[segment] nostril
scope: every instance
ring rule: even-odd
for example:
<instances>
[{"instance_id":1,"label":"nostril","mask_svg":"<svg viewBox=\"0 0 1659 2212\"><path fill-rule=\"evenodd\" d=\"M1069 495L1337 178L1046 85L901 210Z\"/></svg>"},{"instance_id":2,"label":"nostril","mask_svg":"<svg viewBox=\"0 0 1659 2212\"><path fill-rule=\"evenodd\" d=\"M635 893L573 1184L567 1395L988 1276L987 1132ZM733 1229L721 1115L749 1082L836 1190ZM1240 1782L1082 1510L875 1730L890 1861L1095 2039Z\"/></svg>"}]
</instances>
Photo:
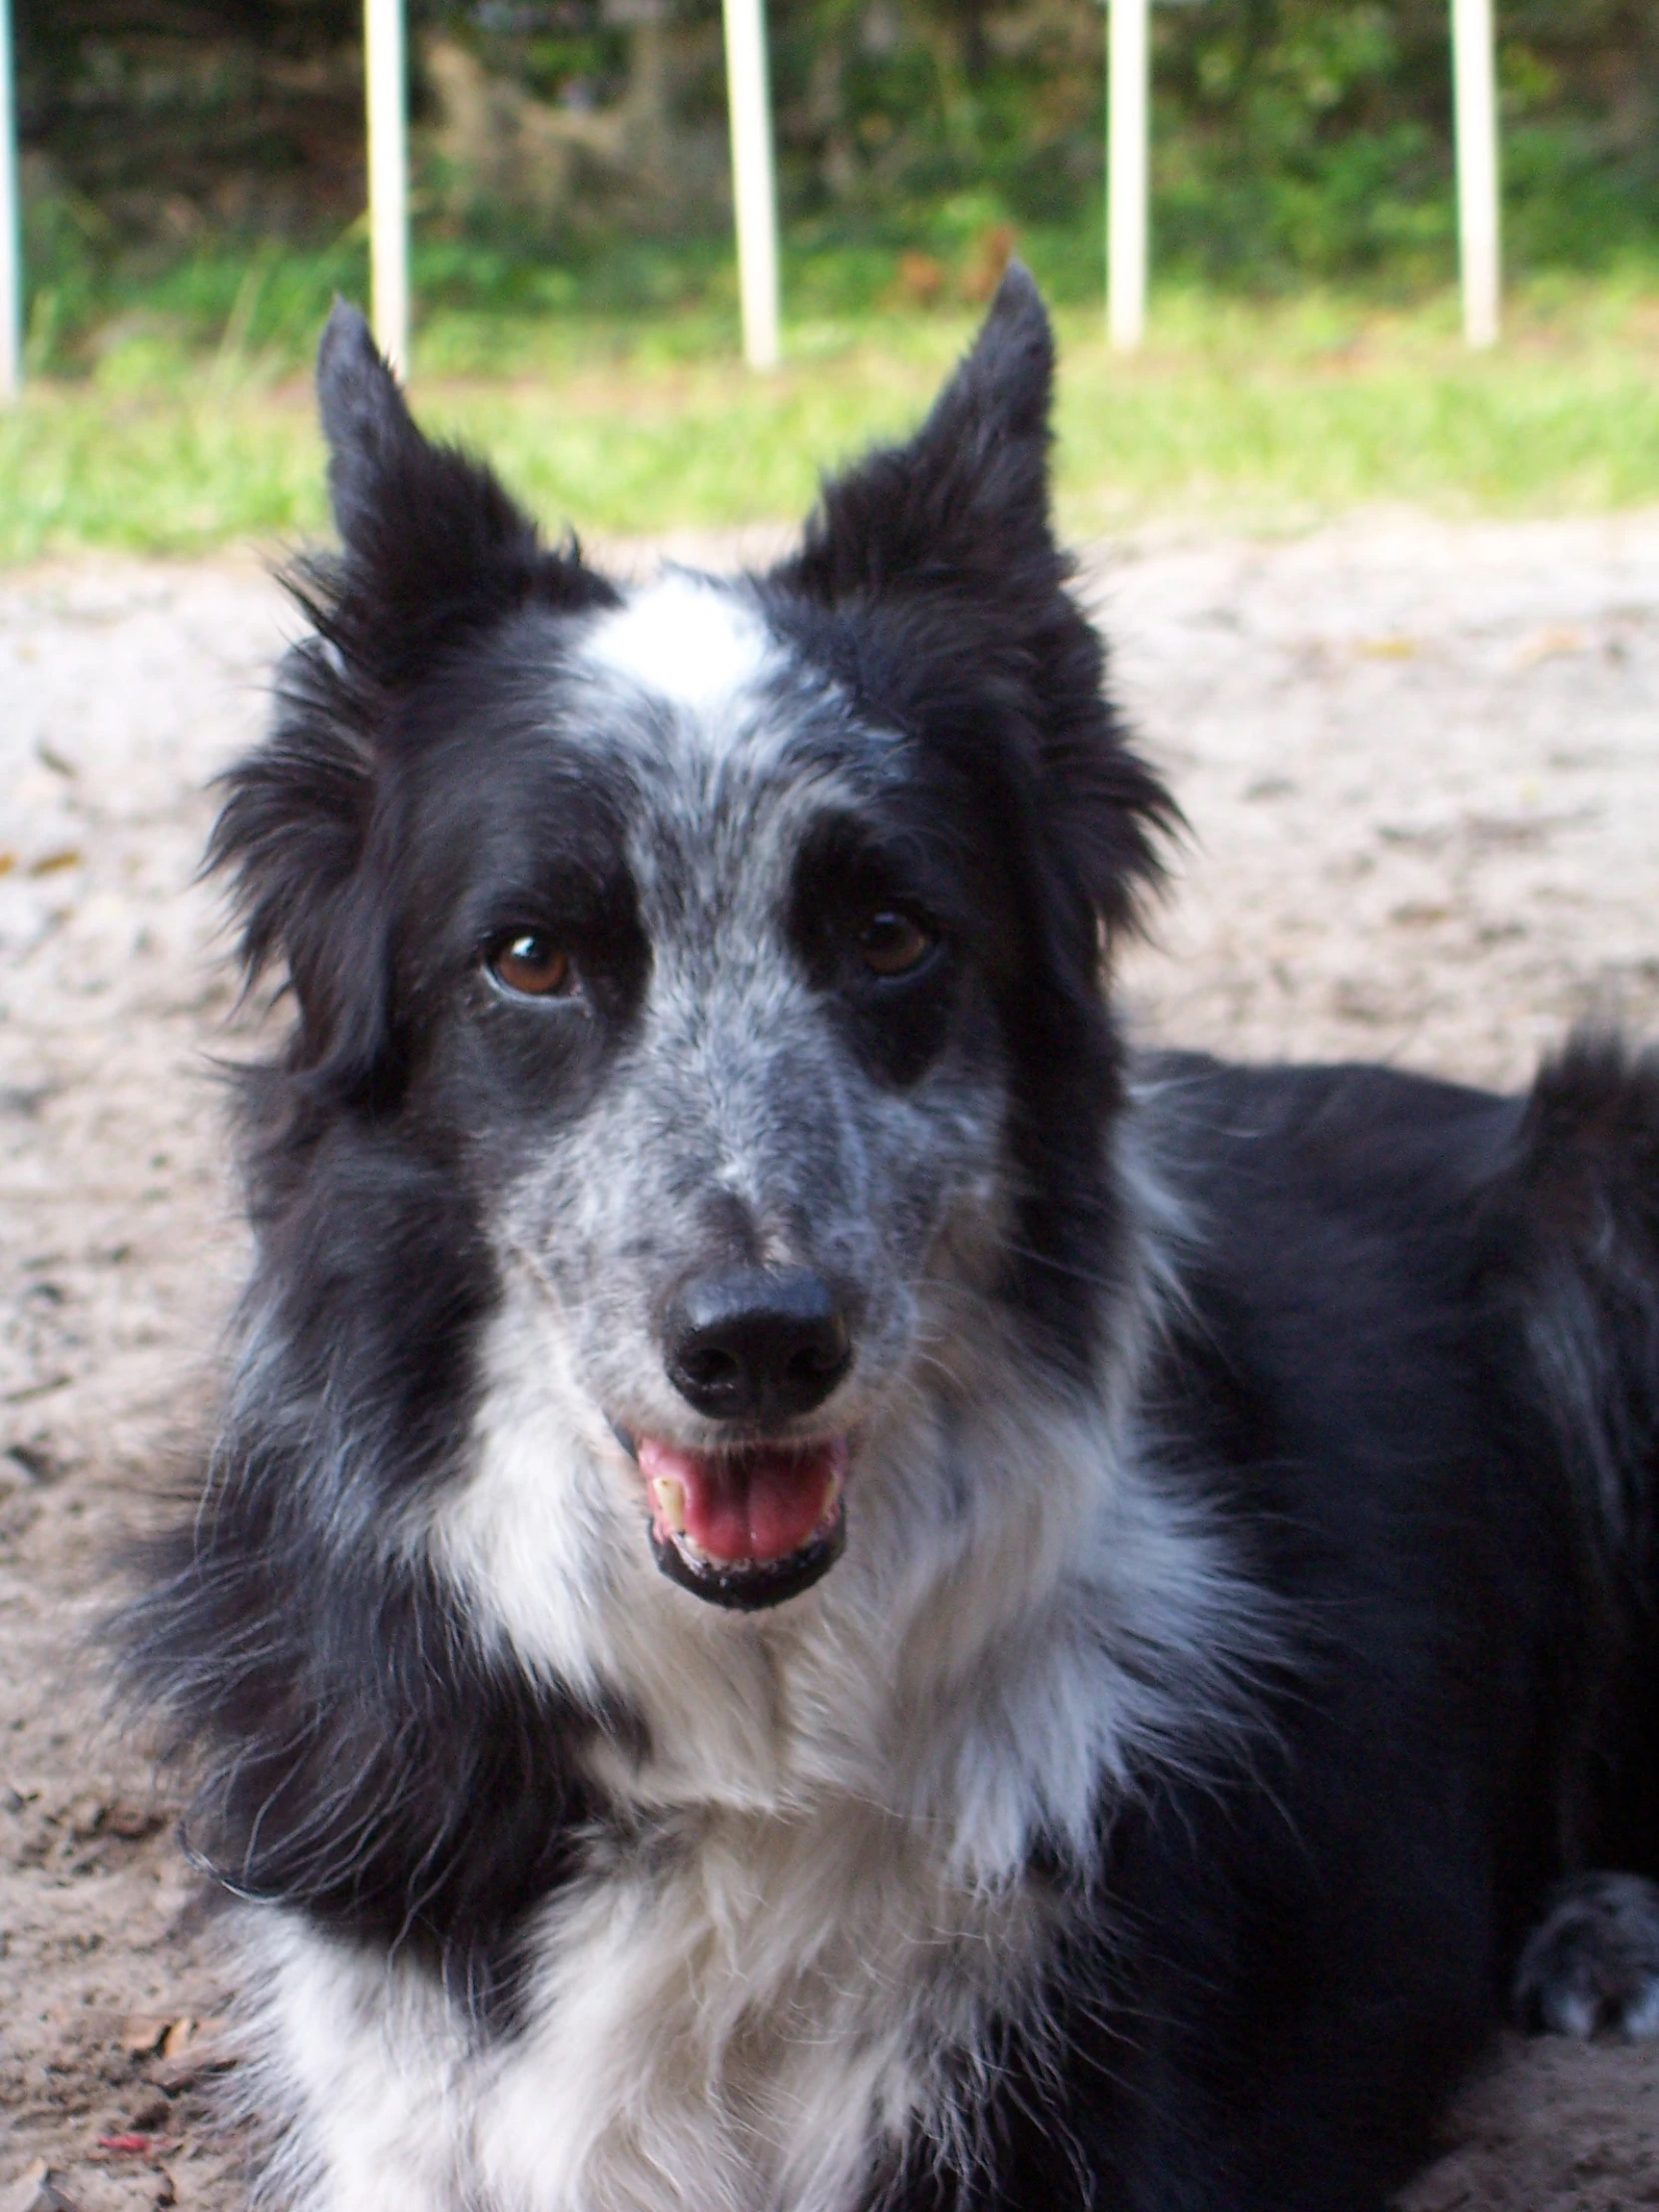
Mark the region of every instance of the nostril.
<instances>
[{"instance_id":1,"label":"nostril","mask_svg":"<svg viewBox=\"0 0 1659 2212\"><path fill-rule=\"evenodd\" d=\"M789 1360L787 1373L793 1378L808 1382L839 1373L846 1361L847 1350L844 1330L838 1328L831 1332L827 1331L819 1341L807 1345Z\"/></svg>"},{"instance_id":2,"label":"nostril","mask_svg":"<svg viewBox=\"0 0 1659 2212\"><path fill-rule=\"evenodd\" d=\"M703 1347L684 1354L682 1364L686 1372L701 1387L712 1388L737 1382L741 1377L741 1363L733 1353L710 1347Z\"/></svg>"}]
</instances>

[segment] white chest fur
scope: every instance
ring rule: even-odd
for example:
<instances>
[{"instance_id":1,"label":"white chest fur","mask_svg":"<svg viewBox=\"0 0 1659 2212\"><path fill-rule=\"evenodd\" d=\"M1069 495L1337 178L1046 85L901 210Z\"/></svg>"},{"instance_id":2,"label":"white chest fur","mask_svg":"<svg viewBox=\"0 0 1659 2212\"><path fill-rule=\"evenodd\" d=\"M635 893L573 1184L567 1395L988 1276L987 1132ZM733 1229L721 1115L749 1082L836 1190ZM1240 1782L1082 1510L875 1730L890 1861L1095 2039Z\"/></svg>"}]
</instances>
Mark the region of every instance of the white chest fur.
<instances>
[{"instance_id":1,"label":"white chest fur","mask_svg":"<svg viewBox=\"0 0 1659 2212\"><path fill-rule=\"evenodd\" d=\"M417 1970L343 1948L283 1916L258 1916L251 1926L266 1995L260 2092L293 2119L287 2192L314 2212L847 2212L861 2201L878 2160L918 2121L969 2156L968 2117L952 2100L992 2011L1017 2000L1042 1950L1043 1910L1021 1883L979 1891L949 1880L923 1837L871 1809L844 1804L813 1820L719 1813L665 1831L576 1886L545 1912L533 1938L524 2025L498 2042L474 2042L450 2002Z\"/></svg>"},{"instance_id":2,"label":"white chest fur","mask_svg":"<svg viewBox=\"0 0 1659 2212\"><path fill-rule=\"evenodd\" d=\"M1104 1805L1149 1764L1202 1765L1250 1711L1249 1678L1276 1642L1259 1600L1208 1517L1155 1478L1104 1388L1095 1407L1059 1406L1030 1388L1024 1362L980 1353L980 1386L946 1414L925 1398L866 1447L845 1559L800 1604L748 1624L713 1612L657 1576L630 1511L515 1325L489 1372L474 1479L445 1497L421 1539L483 1633L531 1675L615 1694L644 1722L649 1751L599 1750L594 1776L619 1825L528 1929L522 2021L508 2037L480 2039L429 1974L322 1938L286 1913L254 1914L255 1986L266 1989L258 2092L287 2131L287 2201L320 2212L857 2212L883 2159L918 2124L946 2156L972 2157L978 2075L994 2065L989 2026L1038 2000L1051 1909L1022 1871L1039 1837L1087 1860Z\"/></svg>"}]
</instances>

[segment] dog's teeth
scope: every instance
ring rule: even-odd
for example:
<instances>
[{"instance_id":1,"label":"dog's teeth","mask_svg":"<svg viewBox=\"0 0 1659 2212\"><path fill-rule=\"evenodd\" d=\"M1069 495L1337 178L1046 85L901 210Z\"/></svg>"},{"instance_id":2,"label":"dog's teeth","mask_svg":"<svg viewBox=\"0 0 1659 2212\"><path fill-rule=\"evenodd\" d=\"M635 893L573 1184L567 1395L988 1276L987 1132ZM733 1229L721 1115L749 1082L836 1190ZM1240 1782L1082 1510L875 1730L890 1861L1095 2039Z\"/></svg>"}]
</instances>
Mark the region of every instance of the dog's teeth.
<instances>
[{"instance_id":1,"label":"dog's teeth","mask_svg":"<svg viewBox=\"0 0 1659 2212\"><path fill-rule=\"evenodd\" d=\"M666 1525L675 1535L684 1535L686 1531L686 1494L684 1485L673 1476L658 1476L653 1480L652 1488L655 1501Z\"/></svg>"}]
</instances>

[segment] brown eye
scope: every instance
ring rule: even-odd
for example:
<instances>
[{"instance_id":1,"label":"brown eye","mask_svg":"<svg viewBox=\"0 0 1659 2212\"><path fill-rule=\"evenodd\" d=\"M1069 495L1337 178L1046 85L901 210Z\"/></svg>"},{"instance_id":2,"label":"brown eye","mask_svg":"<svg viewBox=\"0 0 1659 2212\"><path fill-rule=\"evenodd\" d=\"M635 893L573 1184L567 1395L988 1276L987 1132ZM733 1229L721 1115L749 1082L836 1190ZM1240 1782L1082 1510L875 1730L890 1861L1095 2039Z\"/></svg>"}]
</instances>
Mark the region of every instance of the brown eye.
<instances>
[{"instance_id":1,"label":"brown eye","mask_svg":"<svg viewBox=\"0 0 1659 2212\"><path fill-rule=\"evenodd\" d=\"M885 978L903 976L918 967L932 949L936 940L926 929L909 915L895 909L882 909L870 916L858 933L857 948L864 965L875 975Z\"/></svg>"},{"instance_id":2,"label":"brown eye","mask_svg":"<svg viewBox=\"0 0 1659 2212\"><path fill-rule=\"evenodd\" d=\"M569 954L549 937L527 930L505 941L490 954L487 964L492 975L508 990L520 995L543 997L566 995L574 984L574 969Z\"/></svg>"}]
</instances>

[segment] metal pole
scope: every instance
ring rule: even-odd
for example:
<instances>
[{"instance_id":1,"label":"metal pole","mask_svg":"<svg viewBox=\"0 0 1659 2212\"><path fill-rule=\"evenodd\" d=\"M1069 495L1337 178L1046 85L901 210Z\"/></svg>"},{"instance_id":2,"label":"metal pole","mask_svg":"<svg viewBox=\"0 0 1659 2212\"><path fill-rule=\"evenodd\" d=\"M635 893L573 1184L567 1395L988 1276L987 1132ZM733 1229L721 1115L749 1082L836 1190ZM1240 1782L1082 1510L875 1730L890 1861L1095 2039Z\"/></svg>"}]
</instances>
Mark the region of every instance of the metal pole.
<instances>
[{"instance_id":1,"label":"metal pole","mask_svg":"<svg viewBox=\"0 0 1659 2212\"><path fill-rule=\"evenodd\" d=\"M372 324L378 346L400 376L407 373L409 310L407 185L406 64L402 0L365 0L364 30Z\"/></svg>"},{"instance_id":2,"label":"metal pole","mask_svg":"<svg viewBox=\"0 0 1659 2212\"><path fill-rule=\"evenodd\" d=\"M768 76L764 0L723 0L734 188L745 358L751 367L763 370L777 367L780 357L779 264L772 128Z\"/></svg>"},{"instance_id":3,"label":"metal pole","mask_svg":"<svg viewBox=\"0 0 1659 2212\"><path fill-rule=\"evenodd\" d=\"M1107 173L1108 329L1111 345L1120 350L1135 350L1144 338L1148 274L1149 0L1108 0L1108 152Z\"/></svg>"},{"instance_id":4,"label":"metal pole","mask_svg":"<svg viewBox=\"0 0 1659 2212\"><path fill-rule=\"evenodd\" d=\"M1459 247L1464 337L1472 347L1490 346L1498 336L1500 300L1500 210L1492 0L1451 0Z\"/></svg>"},{"instance_id":5,"label":"metal pole","mask_svg":"<svg viewBox=\"0 0 1659 2212\"><path fill-rule=\"evenodd\" d=\"M22 381L23 287L20 206L10 0L0 0L0 402L11 403L19 397Z\"/></svg>"}]
</instances>

